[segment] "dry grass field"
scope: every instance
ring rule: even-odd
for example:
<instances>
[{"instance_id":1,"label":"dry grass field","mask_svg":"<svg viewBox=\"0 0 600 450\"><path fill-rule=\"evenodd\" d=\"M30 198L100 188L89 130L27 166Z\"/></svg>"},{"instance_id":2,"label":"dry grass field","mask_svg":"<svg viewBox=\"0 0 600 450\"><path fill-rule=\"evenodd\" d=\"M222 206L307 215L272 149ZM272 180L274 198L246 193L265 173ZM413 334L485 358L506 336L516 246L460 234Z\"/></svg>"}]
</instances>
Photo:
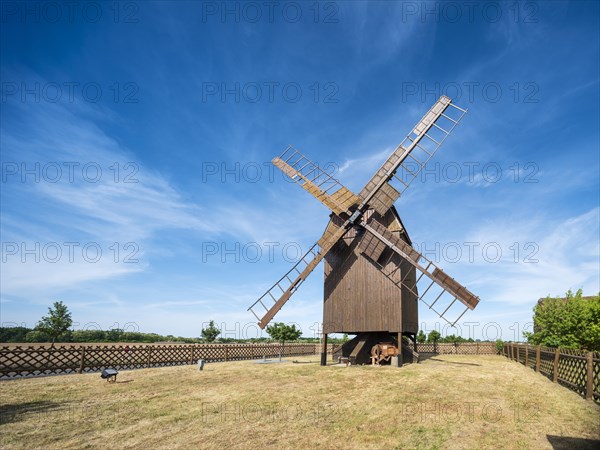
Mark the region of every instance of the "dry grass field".
<instances>
[{"instance_id":1,"label":"dry grass field","mask_svg":"<svg viewBox=\"0 0 600 450\"><path fill-rule=\"evenodd\" d=\"M317 356L290 359L299 363L260 364L250 361L208 364L201 373L195 366L169 367L120 372L117 383L108 383L95 374L72 375L0 382L0 447L5 448L260 448L459 448L472 449L600 448L600 407L557 385L521 365L500 356L439 355L402 368L361 366L348 368L336 365L320 368Z\"/></svg>"}]
</instances>

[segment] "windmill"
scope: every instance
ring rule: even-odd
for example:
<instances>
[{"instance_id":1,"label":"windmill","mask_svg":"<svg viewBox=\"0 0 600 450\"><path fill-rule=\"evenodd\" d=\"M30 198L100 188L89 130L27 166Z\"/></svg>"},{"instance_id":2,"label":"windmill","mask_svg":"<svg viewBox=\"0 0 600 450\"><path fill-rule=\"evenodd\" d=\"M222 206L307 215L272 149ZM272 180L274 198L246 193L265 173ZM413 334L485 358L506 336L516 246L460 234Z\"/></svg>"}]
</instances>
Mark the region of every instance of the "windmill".
<instances>
[{"instance_id":1,"label":"windmill","mask_svg":"<svg viewBox=\"0 0 600 450\"><path fill-rule=\"evenodd\" d=\"M394 204L412 183L468 111L453 104L450 98L442 95L387 159L358 195L352 192L290 145L279 157L274 158L272 163L298 184L331 210L329 222L322 236L295 265L255 302L248 309L258 320L259 327L263 330L321 261L325 260L324 297L321 364L326 365L327 335L333 333L357 334L355 338L343 345L342 354L353 362L364 362L369 359L371 351L382 342L402 349L402 336L406 336L416 343L416 334L418 330L418 304L419 300L452 326L469 310L474 310L480 299L447 274L429 259L414 249ZM403 357L400 349L395 363L402 365Z\"/></svg>"}]
</instances>

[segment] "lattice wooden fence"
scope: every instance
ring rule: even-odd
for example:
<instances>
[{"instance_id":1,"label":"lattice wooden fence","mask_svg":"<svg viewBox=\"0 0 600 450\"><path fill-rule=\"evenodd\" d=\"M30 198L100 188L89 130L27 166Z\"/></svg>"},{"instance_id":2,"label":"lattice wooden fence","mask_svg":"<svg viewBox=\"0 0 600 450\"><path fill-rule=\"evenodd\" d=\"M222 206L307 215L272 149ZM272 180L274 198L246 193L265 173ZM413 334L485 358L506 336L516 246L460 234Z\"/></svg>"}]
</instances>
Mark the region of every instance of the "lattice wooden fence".
<instances>
[{"instance_id":1,"label":"lattice wooden fence","mask_svg":"<svg viewBox=\"0 0 600 450\"><path fill-rule=\"evenodd\" d=\"M0 346L0 378L29 377L73 373L98 372L110 366L120 370L178 365L195 364L199 358L209 362L216 362L278 357L281 352L283 356L313 355L320 352L319 344L289 343L282 347L278 344L227 344L159 345L73 345L52 347L48 346Z\"/></svg>"},{"instance_id":2,"label":"lattice wooden fence","mask_svg":"<svg viewBox=\"0 0 600 450\"><path fill-rule=\"evenodd\" d=\"M435 344L431 343L417 343L417 353L456 354L468 355L487 354L498 354L498 351L494 342L477 342L475 343L459 343L455 344L451 343L439 343Z\"/></svg>"},{"instance_id":3,"label":"lattice wooden fence","mask_svg":"<svg viewBox=\"0 0 600 450\"><path fill-rule=\"evenodd\" d=\"M471 355L488 355L493 354L495 355L499 353L494 342L479 342L477 343L460 343L456 344L450 343L440 343L436 344L430 343L417 343L417 352L420 353L448 354ZM330 353L333 360L335 360L342 355L342 344L334 345L333 349ZM412 343L408 344L412 347Z\"/></svg>"},{"instance_id":4,"label":"lattice wooden fence","mask_svg":"<svg viewBox=\"0 0 600 450\"><path fill-rule=\"evenodd\" d=\"M552 348L540 346L532 346L524 344L518 344L504 343L502 354L507 357L527 366L546 377L550 380L576 392L587 399L600 403L600 352L590 352L570 349Z\"/></svg>"}]
</instances>

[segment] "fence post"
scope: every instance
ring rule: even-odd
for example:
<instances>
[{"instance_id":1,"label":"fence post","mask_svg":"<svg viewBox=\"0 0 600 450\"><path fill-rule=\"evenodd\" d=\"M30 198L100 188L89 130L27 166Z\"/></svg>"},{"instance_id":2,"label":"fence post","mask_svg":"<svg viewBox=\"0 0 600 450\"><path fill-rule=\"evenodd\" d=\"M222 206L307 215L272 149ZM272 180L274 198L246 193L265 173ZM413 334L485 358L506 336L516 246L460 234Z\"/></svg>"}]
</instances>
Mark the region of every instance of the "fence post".
<instances>
[{"instance_id":1,"label":"fence post","mask_svg":"<svg viewBox=\"0 0 600 450\"><path fill-rule=\"evenodd\" d=\"M555 350L554 364L553 375L553 382L556 383L557 383L558 379L558 366L560 354L559 348L558 346Z\"/></svg>"},{"instance_id":2,"label":"fence post","mask_svg":"<svg viewBox=\"0 0 600 450\"><path fill-rule=\"evenodd\" d=\"M228 359L228 346L229 345L225 344L224 349L224 359L227 363Z\"/></svg>"},{"instance_id":3,"label":"fence post","mask_svg":"<svg viewBox=\"0 0 600 450\"><path fill-rule=\"evenodd\" d=\"M539 344L536 349L536 366L535 370L538 374L540 372L541 354L541 348Z\"/></svg>"},{"instance_id":4,"label":"fence post","mask_svg":"<svg viewBox=\"0 0 600 450\"><path fill-rule=\"evenodd\" d=\"M81 356L80 361L79 372L77 373L81 374L82 373L85 366L85 346L82 346L81 349Z\"/></svg>"},{"instance_id":5,"label":"fence post","mask_svg":"<svg viewBox=\"0 0 600 450\"><path fill-rule=\"evenodd\" d=\"M147 367L151 367L151 357L152 347L150 346L148 346L147 351Z\"/></svg>"},{"instance_id":6,"label":"fence post","mask_svg":"<svg viewBox=\"0 0 600 450\"><path fill-rule=\"evenodd\" d=\"M585 398L588 400L592 400L593 396L593 352L589 351L587 355L587 375L586 394Z\"/></svg>"},{"instance_id":7,"label":"fence post","mask_svg":"<svg viewBox=\"0 0 600 450\"><path fill-rule=\"evenodd\" d=\"M194 359L195 347L192 343L191 349L190 360L190 365L193 365L194 363Z\"/></svg>"},{"instance_id":8,"label":"fence post","mask_svg":"<svg viewBox=\"0 0 600 450\"><path fill-rule=\"evenodd\" d=\"M528 363L529 355L528 357L529 351L529 346L527 343L525 346L525 366L528 367Z\"/></svg>"},{"instance_id":9,"label":"fence post","mask_svg":"<svg viewBox=\"0 0 600 450\"><path fill-rule=\"evenodd\" d=\"M480 353L479 346L479 342L477 342L476 345L476 354L479 354Z\"/></svg>"},{"instance_id":10,"label":"fence post","mask_svg":"<svg viewBox=\"0 0 600 450\"><path fill-rule=\"evenodd\" d=\"M525 345L521 344L519 344L519 363L521 362L520 359L520 351L521 349L525 349L526 351L526 349ZM525 359L524 360L525 362Z\"/></svg>"},{"instance_id":11,"label":"fence post","mask_svg":"<svg viewBox=\"0 0 600 450\"><path fill-rule=\"evenodd\" d=\"M250 348L251 358L253 361L254 357L254 345L252 344L250 344Z\"/></svg>"}]
</instances>

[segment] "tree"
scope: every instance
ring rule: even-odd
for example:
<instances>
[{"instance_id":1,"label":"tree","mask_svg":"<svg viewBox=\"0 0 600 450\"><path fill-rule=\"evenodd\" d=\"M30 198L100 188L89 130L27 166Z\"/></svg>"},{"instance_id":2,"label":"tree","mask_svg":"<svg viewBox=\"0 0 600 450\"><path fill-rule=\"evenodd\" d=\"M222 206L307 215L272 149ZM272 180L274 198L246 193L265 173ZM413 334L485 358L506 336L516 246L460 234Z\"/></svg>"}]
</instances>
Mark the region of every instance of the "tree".
<instances>
[{"instance_id":1,"label":"tree","mask_svg":"<svg viewBox=\"0 0 600 450\"><path fill-rule=\"evenodd\" d=\"M557 297L553 298L549 296L539 301L533 309L534 313L533 320L534 324L533 332L523 332L524 337L531 343L535 345L580 349L586 349L592 351L600 351L600 296L583 297L581 288L574 295L570 289L564 298Z\"/></svg>"},{"instance_id":2,"label":"tree","mask_svg":"<svg viewBox=\"0 0 600 450\"><path fill-rule=\"evenodd\" d=\"M426 336L423 330L420 330L416 337L417 342L420 343L425 343L426 341Z\"/></svg>"},{"instance_id":3,"label":"tree","mask_svg":"<svg viewBox=\"0 0 600 450\"><path fill-rule=\"evenodd\" d=\"M504 342L500 339L497 339L495 345L496 343L496 349L499 355L500 354L501 354L503 350L504 346Z\"/></svg>"},{"instance_id":4,"label":"tree","mask_svg":"<svg viewBox=\"0 0 600 450\"><path fill-rule=\"evenodd\" d=\"M109 341L116 342L120 341L120 339L123 333L123 330L118 328L114 328L114 329L109 330L106 332L106 336Z\"/></svg>"},{"instance_id":5,"label":"tree","mask_svg":"<svg viewBox=\"0 0 600 450\"><path fill-rule=\"evenodd\" d=\"M267 326L266 330L270 337L275 340L281 342L282 346L282 351L279 358L281 362L281 354L283 351L285 341L293 341L298 339L302 333L300 329L296 329L295 325L287 325L281 322L277 322L272 325Z\"/></svg>"},{"instance_id":6,"label":"tree","mask_svg":"<svg viewBox=\"0 0 600 450\"><path fill-rule=\"evenodd\" d=\"M436 343L440 340L441 336L441 334L436 330L434 330L430 332L427 338L427 342L432 343Z\"/></svg>"},{"instance_id":7,"label":"tree","mask_svg":"<svg viewBox=\"0 0 600 450\"><path fill-rule=\"evenodd\" d=\"M435 344L434 345L434 352L437 353L437 343L440 339L441 338L441 334L437 331L436 330L432 330L429 334L427 338L427 342Z\"/></svg>"},{"instance_id":8,"label":"tree","mask_svg":"<svg viewBox=\"0 0 600 450\"><path fill-rule=\"evenodd\" d=\"M68 331L72 324L71 314L66 305L63 304L61 300L57 302L54 302L53 307L48 307L48 315L43 317L37 324L35 329L49 336L51 340L51 345L53 348L56 339Z\"/></svg>"},{"instance_id":9,"label":"tree","mask_svg":"<svg viewBox=\"0 0 600 450\"><path fill-rule=\"evenodd\" d=\"M214 320L210 320L209 324L207 328L202 329L201 334L202 338L208 342L213 342L221 332L214 324Z\"/></svg>"}]
</instances>

